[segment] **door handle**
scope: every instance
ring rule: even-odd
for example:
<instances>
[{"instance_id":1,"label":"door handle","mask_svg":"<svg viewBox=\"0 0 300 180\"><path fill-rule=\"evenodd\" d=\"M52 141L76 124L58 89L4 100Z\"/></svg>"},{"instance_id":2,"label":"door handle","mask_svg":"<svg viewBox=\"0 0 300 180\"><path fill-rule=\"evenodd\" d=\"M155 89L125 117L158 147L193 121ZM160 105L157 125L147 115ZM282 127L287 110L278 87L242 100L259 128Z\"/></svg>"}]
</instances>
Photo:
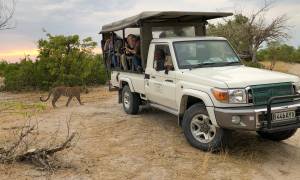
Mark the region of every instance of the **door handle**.
<instances>
[{"instance_id":1,"label":"door handle","mask_svg":"<svg viewBox=\"0 0 300 180\"><path fill-rule=\"evenodd\" d=\"M150 75L149 74L145 74L145 79L150 79Z\"/></svg>"},{"instance_id":2,"label":"door handle","mask_svg":"<svg viewBox=\"0 0 300 180\"><path fill-rule=\"evenodd\" d=\"M164 81L169 82L173 83L173 80L170 80L168 79Z\"/></svg>"},{"instance_id":3,"label":"door handle","mask_svg":"<svg viewBox=\"0 0 300 180\"><path fill-rule=\"evenodd\" d=\"M153 79L157 78L155 76L151 76L152 80Z\"/></svg>"}]
</instances>

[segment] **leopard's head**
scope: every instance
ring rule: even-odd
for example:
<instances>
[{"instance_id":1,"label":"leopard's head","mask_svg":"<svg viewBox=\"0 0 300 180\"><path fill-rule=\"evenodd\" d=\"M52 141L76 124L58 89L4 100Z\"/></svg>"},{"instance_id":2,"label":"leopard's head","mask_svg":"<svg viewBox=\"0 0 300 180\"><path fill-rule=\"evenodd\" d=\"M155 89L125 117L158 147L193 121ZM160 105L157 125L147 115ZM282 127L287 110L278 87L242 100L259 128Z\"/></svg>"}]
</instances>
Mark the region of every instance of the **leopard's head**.
<instances>
[{"instance_id":1,"label":"leopard's head","mask_svg":"<svg viewBox=\"0 0 300 180\"><path fill-rule=\"evenodd\" d=\"M85 86L83 86L81 90L83 91L81 92L84 92L86 94L90 93L89 92L88 88Z\"/></svg>"}]
</instances>

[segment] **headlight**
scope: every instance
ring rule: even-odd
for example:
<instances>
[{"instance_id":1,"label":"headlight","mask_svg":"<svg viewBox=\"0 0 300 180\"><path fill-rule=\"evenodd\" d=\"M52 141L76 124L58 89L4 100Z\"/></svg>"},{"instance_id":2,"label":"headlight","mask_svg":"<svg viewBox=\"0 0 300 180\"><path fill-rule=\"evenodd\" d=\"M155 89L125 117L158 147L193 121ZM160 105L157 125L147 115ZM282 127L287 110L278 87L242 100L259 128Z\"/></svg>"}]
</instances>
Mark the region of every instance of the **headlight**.
<instances>
[{"instance_id":1,"label":"headlight","mask_svg":"<svg viewBox=\"0 0 300 180\"><path fill-rule=\"evenodd\" d=\"M300 94L300 82L296 82L298 83L294 83L294 85L296 92Z\"/></svg>"},{"instance_id":2,"label":"headlight","mask_svg":"<svg viewBox=\"0 0 300 180\"><path fill-rule=\"evenodd\" d=\"M230 89L229 91L228 89L229 95L229 103L236 104L243 104L247 103L246 93L245 89Z\"/></svg>"},{"instance_id":3,"label":"headlight","mask_svg":"<svg viewBox=\"0 0 300 180\"><path fill-rule=\"evenodd\" d=\"M213 87L212 92L215 98L219 101L223 103L239 104L243 104L247 103L247 98L245 89L222 89L214 88Z\"/></svg>"}]
</instances>

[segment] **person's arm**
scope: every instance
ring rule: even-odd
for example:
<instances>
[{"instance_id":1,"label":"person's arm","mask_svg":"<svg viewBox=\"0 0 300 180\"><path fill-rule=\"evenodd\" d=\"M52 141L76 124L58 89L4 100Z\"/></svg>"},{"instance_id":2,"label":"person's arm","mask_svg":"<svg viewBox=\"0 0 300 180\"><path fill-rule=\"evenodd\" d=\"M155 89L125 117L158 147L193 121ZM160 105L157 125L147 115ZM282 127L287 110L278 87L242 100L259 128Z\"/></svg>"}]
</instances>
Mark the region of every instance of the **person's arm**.
<instances>
[{"instance_id":1,"label":"person's arm","mask_svg":"<svg viewBox=\"0 0 300 180\"><path fill-rule=\"evenodd\" d=\"M136 51L134 49L130 49L126 47L126 51L133 54L136 54Z\"/></svg>"},{"instance_id":2,"label":"person's arm","mask_svg":"<svg viewBox=\"0 0 300 180\"><path fill-rule=\"evenodd\" d=\"M104 52L107 52L109 50L109 46L110 40L108 40L110 39L106 40L104 47Z\"/></svg>"},{"instance_id":3,"label":"person's arm","mask_svg":"<svg viewBox=\"0 0 300 180\"><path fill-rule=\"evenodd\" d=\"M135 47L134 51L135 49L135 53L134 53L138 58L142 58L141 57L140 44L139 44Z\"/></svg>"}]
</instances>

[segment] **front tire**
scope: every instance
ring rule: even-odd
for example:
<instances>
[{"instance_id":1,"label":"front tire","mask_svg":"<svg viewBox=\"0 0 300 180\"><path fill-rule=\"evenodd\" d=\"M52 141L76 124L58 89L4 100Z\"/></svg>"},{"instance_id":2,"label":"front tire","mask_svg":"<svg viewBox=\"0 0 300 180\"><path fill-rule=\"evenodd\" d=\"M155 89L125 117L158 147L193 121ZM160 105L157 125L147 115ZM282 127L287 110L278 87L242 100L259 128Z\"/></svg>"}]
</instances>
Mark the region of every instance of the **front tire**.
<instances>
[{"instance_id":1,"label":"front tire","mask_svg":"<svg viewBox=\"0 0 300 180\"><path fill-rule=\"evenodd\" d=\"M124 86L122 92L122 99L123 107L124 111L128 114L134 115L138 113L139 109L140 99L138 95L138 94L131 92L130 88L128 86Z\"/></svg>"},{"instance_id":2,"label":"front tire","mask_svg":"<svg viewBox=\"0 0 300 180\"><path fill-rule=\"evenodd\" d=\"M288 130L276 132L272 133L259 131L257 133L263 138L268 139L274 141L282 141L287 139L291 137L296 133L297 129L290 129L292 130Z\"/></svg>"},{"instance_id":3,"label":"front tire","mask_svg":"<svg viewBox=\"0 0 300 180\"><path fill-rule=\"evenodd\" d=\"M188 142L194 147L200 149L204 151L209 151L216 152L222 150L227 145L228 139L230 135L230 131L217 127L213 125L210 119L207 111L205 105L201 103L198 103L191 106L185 113L183 119L182 125L184 134Z\"/></svg>"}]
</instances>

